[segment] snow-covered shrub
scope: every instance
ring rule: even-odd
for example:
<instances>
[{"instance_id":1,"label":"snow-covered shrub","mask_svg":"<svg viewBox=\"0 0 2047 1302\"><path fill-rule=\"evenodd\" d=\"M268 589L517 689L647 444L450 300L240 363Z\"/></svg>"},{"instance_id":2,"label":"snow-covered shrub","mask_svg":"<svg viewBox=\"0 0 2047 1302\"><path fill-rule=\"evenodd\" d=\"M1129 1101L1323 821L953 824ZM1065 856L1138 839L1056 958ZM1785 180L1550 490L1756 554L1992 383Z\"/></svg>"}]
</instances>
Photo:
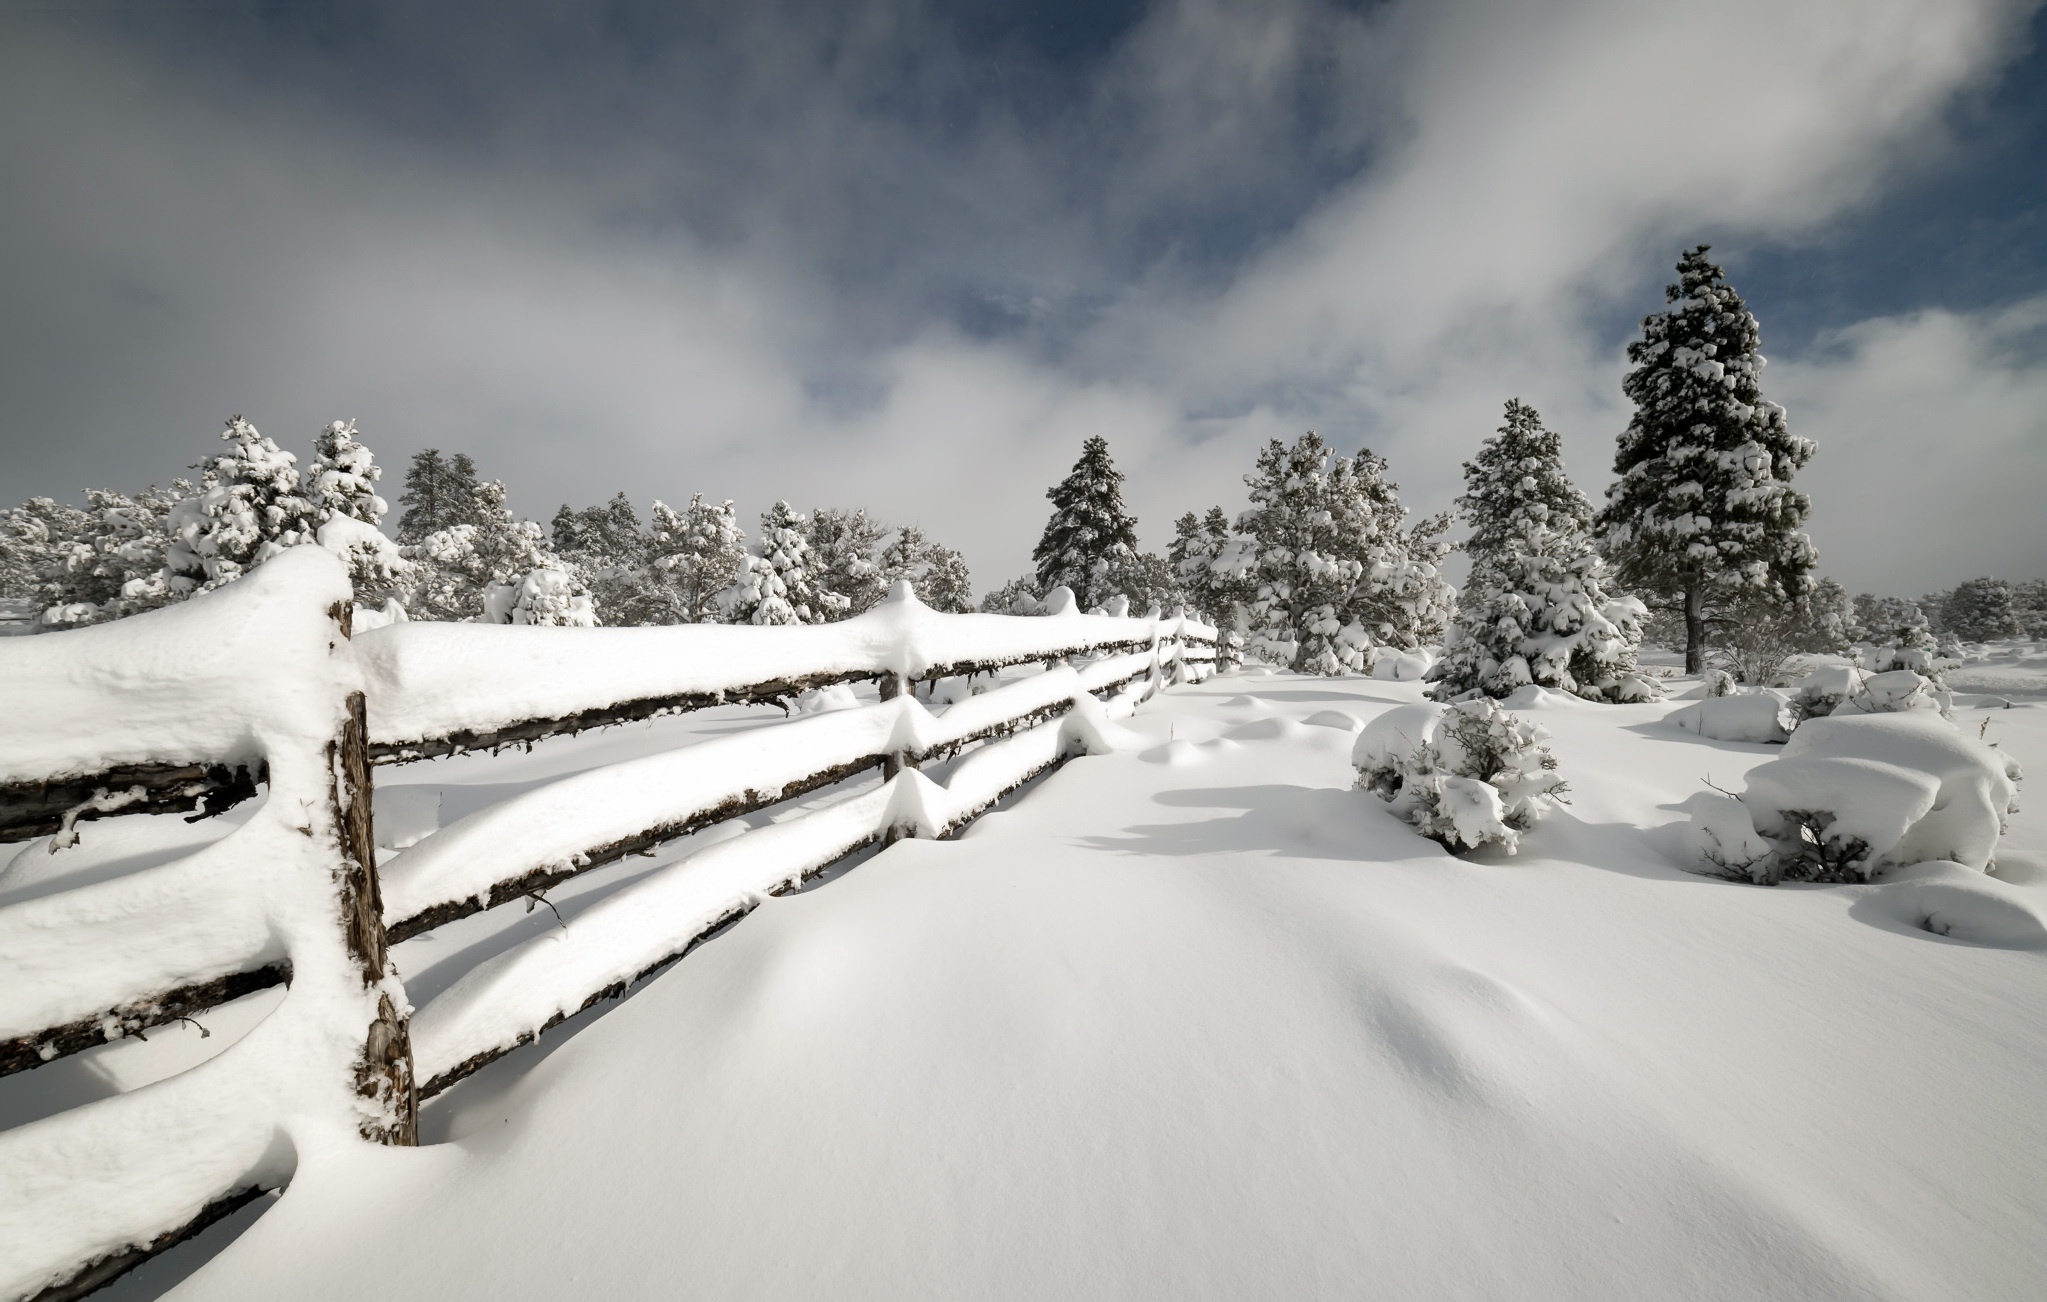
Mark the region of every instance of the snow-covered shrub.
<instances>
[{"instance_id":1,"label":"snow-covered shrub","mask_svg":"<svg viewBox=\"0 0 2047 1302\"><path fill-rule=\"evenodd\" d=\"M1876 674L1859 675L1855 688L1830 713L1835 715L1878 714L1921 709L1946 713L1945 694L1932 679L1908 669L1898 669Z\"/></svg>"},{"instance_id":2,"label":"snow-covered shrub","mask_svg":"<svg viewBox=\"0 0 2047 1302\"><path fill-rule=\"evenodd\" d=\"M1847 665L1826 665L1813 670L1793 686L1790 701L1794 717L1798 722L1828 716L1859 691L1867 677L1854 667Z\"/></svg>"},{"instance_id":3,"label":"snow-covered shrub","mask_svg":"<svg viewBox=\"0 0 2047 1302\"><path fill-rule=\"evenodd\" d=\"M1507 712L1490 698L1480 697L1446 707L1425 705L1396 707L1366 724L1352 750L1358 788L1376 793L1419 832L1455 853L1497 843L1514 854L1522 832L1564 797L1567 787L1543 742L1548 734L1538 725Z\"/></svg>"},{"instance_id":4,"label":"snow-covered shrub","mask_svg":"<svg viewBox=\"0 0 2047 1302\"><path fill-rule=\"evenodd\" d=\"M1882 867L1943 859L1981 870L1990 864L2023 773L2015 762L1930 711L1908 710L1893 713L1812 719L1795 732L1782 757L1749 771L1747 790L1738 798L1723 797L1696 802L1689 836L1694 850L1720 875L1767 884L1783 881L1866 881Z\"/></svg>"},{"instance_id":5,"label":"snow-covered shrub","mask_svg":"<svg viewBox=\"0 0 2047 1302\"><path fill-rule=\"evenodd\" d=\"M593 602L574 574L560 566L544 565L509 580L488 585L482 594L483 606L482 622L504 624L591 627L597 623Z\"/></svg>"}]
</instances>

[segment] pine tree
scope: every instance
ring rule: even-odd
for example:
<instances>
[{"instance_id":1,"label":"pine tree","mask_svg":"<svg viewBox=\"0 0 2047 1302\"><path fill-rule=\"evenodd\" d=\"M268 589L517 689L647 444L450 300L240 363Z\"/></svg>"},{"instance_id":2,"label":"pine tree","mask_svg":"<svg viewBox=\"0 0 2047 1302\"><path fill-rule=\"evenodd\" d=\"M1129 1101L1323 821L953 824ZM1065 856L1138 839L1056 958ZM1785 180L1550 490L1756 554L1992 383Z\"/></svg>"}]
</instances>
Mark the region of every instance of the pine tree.
<instances>
[{"instance_id":1,"label":"pine tree","mask_svg":"<svg viewBox=\"0 0 2047 1302\"><path fill-rule=\"evenodd\" d=\"M471 502L460 512L468 519L431 533L405 549L407 558L419 566L419 574L405 604L416 618L504 623L594 623L593 610L581 581L548 548L545 534L538 522L518 520L505 504L506 490L501 481L484 481L474 488Z\"/></svg>"},{"instance_id":2,"label":"pine tree","mask_svg":"<svg viewBox=\"0 0 2047 1302\"><path fill-rule=\"evenodd\" d=\"M1246 477L1252 505L1237 521L1252 545L1214 563L1219 572L1247 583L1252 593L1242 613L1253 655L1306 672L1330 674L1369 669L1375 645L1410 647L1440 626L1452 596L1436 569L1440 557L1426 530L1412 536L1400 530L1407 513L1383 473L1385 462L1365 450L1356 458L1337 456L1312 430L1290 447L1274 439L1261 451L1255 472Z\"/></svg>"},{"instance_id":3,"label":"pine tree","mask_svg":"<svg viewBox=\"0 0 2047 1302\"><path fill-rule=\"evenodd\" d=\"M355 421L336 421L324 426L315 439L315 458L307 476L307 497L312 503L317 521L323 524L336 515L344 515L375 527L380 524L389 507L374 489L382 474L370 450L358 440Z\"/></svg>"},{"instance_id":4,"label":"pine tree","mask_svg":"<svg viewBox=\"0 0 2047 1302\"><path fill-rule=\"evenodd\" d=\"M733 588L719 598L730 622L763 625L821 623L844 613L847 599L824 590L817 581L806 535L808 519L785 501L777 501L761 518L762 530L758 554L746 557Z\"/></svg>"},{"instance_id":5,"label":"pine tree","mask_svg":"<svg viewBox=\"0 0 2047 1302\"><path fill-rule=\"evenodd\" d=\"M1113 561L1136 551L1135 519L1123 507L1121 488L1124 477L1113 465L1105 439L1093 435L1084 441L1082 454L1065 480L1046 492L1055 509L1033 554L1038 585L1044 591L1060 585L1070 587L1084 609L1107 599L1106 575Z\"/></svg>"},{"instance_id":6,"label":"pine tree","mask_svg":"<svg viewBox=\"0 0 2047 1302\"><path fill-rule=\"evenodd\" d=\"M2026 630L2018 615L2013 587L2001 579L1986 576L1959 583L1943 604L1944 623L1947 630L1963 641L1982 642L2020 637Z\"/></svg>"},{"instance_id":7,"label":"pine tree","mask_svg":"<svg viewBox=\"0 0 2047 1302\"><path fill-rule=\"evenodd\" d=\"M1176 522L1176 536L1167 557L1192 609L1224 631L1240 633L1249 627L1244 616L1256 593L1249 576L1255 564L1256 541L1234 531L1221 507L1215 505L1201 518L1189 512Z\"/></svg>"},{"instance_id":8,"label":"pine tree","mask_svg":"<svg viewBox=\"0 0 2047 1302\"><path fill-rule=\"evenodd\" d=\"M861 509L819 508L810 515L808 537L818 582L826 590L846 599L846 614L861 614L878 604L887 593L876 551L886 531Z\"/></svg>"},{"instance_id":9,"label":"pine tree","mask_svg":"<svg viewBox=\"0 0 2047 1302\"><path fill-rule=\"evenodd\" d=\"M1686 622L1686 672L1702 671L1708 619L1752 601L1793 608L1809 593L1816 553L1802 529L1809 500L1790 486L1791 476L1811 459L1814 444L1789 432L1783 408L1762 399L1757 322L1701 245L1687 252L1678 266L1680 281L1666 288L1667 309L1644 318L1641 339L1630 343L1624 390L1637 409L1619 442L1613 483L1596 527L1622 582L1679 606Z\"/></svg>"},{"instance_id":10,"label":"pine tree","mask_svg":"<svg viewBox=\"0 0 2047 1302\"><path fill-rule=\"evenodd\" d=\"M652 563L674 595L675 612L682 623L720 622L726 617L718 598L737 583L746 557L744 532L736 520L731 500L713 505L697 493L681 513L656 500L652 509Z\"/></svg>"},{"instance_id":11,"label":"pine tree","mask_svg":"<svg viewBox=\"0 0 2047 1302\"><path fill-rule=\"evenodd\" d=\"M984 595L978 609L984 613L1021 616L1040 614L1039 605L1042 595L1037 588L1034 574L1028 574L1012 579L1002 586Z\"/></svg>"},{"instance_id":12,"label":"pine tree","mask_svg":"<svg viewBox=\"0 0 2047 1302\"><path fill-rule=\"evenodd\" d=\"M153 487L133 497L112 490L88 489L85 509L40 497L0 514L0 596L33 601L39 623L52 628L97 623L153 609L176 599L164 581L169 512L178 499L195 491L191 482L180 479L167 491Z\"/></svg>"},{"instance_id":13,"label":"pine tree","mask_svg":"<svg viewBox=\"0 0 2047 1302\"><path fill-rule=\"evenodd\" d=\"M407 471L404 491L399 500L403 510L398 533L399 542L409 544L421 542L427 535L465 523L479 525L487 523L477 517L478 471L468 454L443 455L438 449L428 448L415 454Z\"/></svg>"},{"instance_id":14,"label":"pine tree","mask_svg":"<svg viewBox=\"0 0 2047 1302\"><path fill-rule=\"evenodd\" d=\"M312 502L320 543L341 557L348 566L356 605L376 609L394 598L401 599L414 577L398 546L382 533L379 525L390 508L374 489L382 474L369 449L359 441L354 421L334 421L323 427L315 439L315 457L306 477L308 499Z\"/></svg>"},{"instance_id":15,"label":"pine tree","mask_svg":"<svg viewBox=\"0 0 2047 1302\"><path fill-rule=\"evenodd\" d=\"M1473 530L1464 547L1472 564L1440 662L1430 670L1431 694L1445 701L1473 696L1503 697L1531 683L1597 700L1653 699L1655 686L1635 669L1643 609L1637 601L1610 596L1605 565L1590 542L1593 508L1565 473L1560 437L1544 427L1535 409L1510 399L1503 424L1463 468L1466 489L1457 504Z\"/></svg>"},{"instance_id":16,"label":"pine tree","mask_svg":"<svg viewBox=\"0 0 2047 1302\"><path fill-rule=\"evenodd\" d=\"M599 619L609 626L644 626L681 622L674 591L650 564L654 544L626 493L620 491L606 504L588 507L577 513L564 503L552 521L551 537L555 554L586 584Z\"/></svg>"},{"instance_id":17,"label":"pine tree","mask_svg":"<svg viewBox=\"0 0 2047 1302\"><path fill-rule=\"evenodd\" d=\"M206 464L207 480L197 493L178 502L171 520L165 570L165 583L174 594L208 590L230 582L287 547L313 542L317 524L313 504L303 495L295 458L237 414L221 435L229 450Z\"/></svg>"},{"instance_id":18,"label":"pine tree","mask_svg":"<svg viewBox=\"0 0 2047 1302\"><path fill-rule=\"evenodd\" d=\"M973 609L971 573L963 553L933 541L926 546L924 580L918 591L919 599L933 610L945 613L965 613Z\"/></svg>"}]
</instances>

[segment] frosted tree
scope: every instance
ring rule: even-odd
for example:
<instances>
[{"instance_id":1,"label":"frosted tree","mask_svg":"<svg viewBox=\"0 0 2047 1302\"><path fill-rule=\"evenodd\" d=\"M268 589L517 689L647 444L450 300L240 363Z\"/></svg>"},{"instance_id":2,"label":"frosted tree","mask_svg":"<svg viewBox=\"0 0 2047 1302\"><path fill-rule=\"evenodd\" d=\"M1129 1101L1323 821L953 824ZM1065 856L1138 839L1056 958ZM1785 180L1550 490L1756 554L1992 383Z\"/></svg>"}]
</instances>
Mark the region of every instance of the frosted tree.
<instances>
[{"instance_id":1,"label":"frosted tree","mask_svg":"<svg viewBox=\"0 0 2047 1302\"><path fill-rule=\"evenodd\" d=\"M672 593L677 616L682 623L719 622L726 616L718 598L736 585L747 557L744 532L737 521L731 500L711 504L698 493L680 513L657 500L652 507L651 563Z\"/></svg>"},{"instance_id":2,"label":"frosted tree","mask_svg":"<svg viewBox=\"0 0 2047 1302\"><path fill-rule=\"evenodd\" d=\"M1242 632L1246 609L1255 596L1255 586L1249 578L1255 564L1256 541L1234 530L1221 507L1215 505L1201 518L1189 511L1175 523L1175 538L1166 555L1190 606L1225 632Z\"/></svg>"},{"instance_id":3,"label":"frosted tree","mask_svg":"<svg viewBox=\"0 0 2047 1302\"><path fill-rule=\"evenodd\" d=\"M1129 613L1139 616L1154 605L1162 612L1189 605L1189 598L1172 563L1152 552L1132 552L1111 562L1106 573L1106 587L1112 595L1127 599Z\"/></svg>"},{"instance_id":4,"label":"frosted tree","mask_svg":"<svg viewBox=\"0 0 2047 1302\"><path fill-rule=\"evenodd\" d=\"M435 531L405 549L408 558L420 565L419 578L406 605L415 618L539 624L587 624L595 622L593 607L579 578L548 549L546 535L537 522L517 519L505 504L506 490L501 481L483 481L474 489L464 522Z\"/></svg>"},{"instance_id":5,"label":"frosted tree","mask_svg":"<svg viewBox=\"0 0 2047 1302\"><path fill-rule=\"evenodd\" d=\"M878 556L879 580L885 590L899 580L910 583L920 602L935 610L951 613L962 613L972 609L971 576L963 555L957 551L928 539L919 526L907 525L900 528Z\"/></svg>"},{"instance_id":6,"label":"frosted tree","mask_svg":"<svg viewBox=\"0 0 2047 1302\"><path fill-rule=\"evenodd\" d=\"M314 542L318 522L313 504L303 492L295 458L239 415L231 418L221 436L228 449L205 463L206 479L194 495L179 500L171 514L164 577L167 588L176 595L209 590L234 580L261 562L291 546Z\"/></svg>"},{"instance_id":7,"label":"frosted tree","mask_svg":"<svg viewBox=\"0 0 2047 1302\"><path fill-rule=\"evenodd\" d=\"M1815 452L1811 441L1791 435L1782 408L1763 399L1759 379L1764 365L1757 322L1702 244L1686 253L1678 266L1680 280L1666 289L1666 308L1643 319L1641 339L1630 343L1624 389L1636 412L1619 440L1613 484L1597 521L1598 535L1622 582L1674 605L1686 621L1686 672L1703 670L1709 620L1752 603L1793 608L1809 593L1816 552L1802 529L1810 504L1789 482Z\"/></svg>"},{"instance_id":8,"label":"frosted tree","mask_svg":"<svg viewBox=\"0 0 2047 1302\"><path fill-rule=\"evenodd\" d=\"M1367 451L1354 458L1338 456L1311 430L1290 447L1274 439L1261 451L1254 473L1246 477L1252 505L1238 520L1238 530L1254 544L1218 568L1228 577L1240 576L1252 592L1245 609L1249 649L1260 658L1302 671L1331 674L1368 669L1375 645L1411 646L1438 628L1453 596L1435 568L1439 557L1426 534L1412 537L1400 530L1407 512L1383 474L1384 462Z\"/></svg>"},{"instance_id":9,"label":"frosted tree","mask_svg":"<svg viewBox=\"0 0 2047 1302\"><path fill-rule=\"evenodd\" d=\"M405 487L398 502L403 509L397 537L401 543L417 543L430 534L462 524L483 524L476 514L479 483L477 469L468 454L445 455L433 447L416 453L407 469Z\"/></svg>"},{"instance_id":10,"label":"frosted tree","mask_svg":"<svg viewBox=\"0 0 2047 1302\"><path fill-rule=\"evenodd\" d=\"M1598 700L1650 700L1657 694L1652 681L1635 670L1643 609L1638 601L1609 593L1606 567L1590 541L1593 508L1566 473L1560 439L1531 407L1510 399L1503 424L1462 468L1466 487L1457 504L1472 531L1464 546L1472 564L1439 662L1430 670L1431 694L1446 701L1481 695L1498 699L1530 683Z\"/></svg>"},{"instance_id":11,"label":"frosted tree","mask_svg":"<svg viewBox=\"0 0 2047 1302\"><path fill-rule=\"evenodd\" d=\"M2001 640L2019 637L2025 632L2025 626L2019 617L2012 585L2000 579L1986 576L1959 583L1941 604L1944 628L1963 641L1978 642Z\"/></svg>"},{"instance_id":12,"label":"frosted tree","mask_svg":"<svg viewBox=\"0 0 2047 1302\"><path fill-rule=\"evenodd\" d=\"M2020 621L2024 636L2036 640L2047 638L2047 580L2029 580L2014 585L2014 613Z\"/></svg>"},{"instance_id":13,"label":"frosted tree","mask_svg":"<svg viewBox=\"0 0 2047 1302\"><path fill-rule=\"evenodd\" d=\"M1035 615L1039 613L1039 605L1042 595L1037 588L1034 574L1027 574L1013 579L985 595L979 604L979 610L985 613L1008 615Z\"/></svg>"},{"instance_id":14,"label":"frosted tree","mask_svg":"<svg viewBox=\"0 0 2047 1302\"><path fill-rule=\"evenodd\" d=\"M772 625L825 622L846 612L847 599L820 586L807 540L808 519L785 501L777 501L762 517L758 554L746 556L734 585L719 598L730 622Z\"/></svg>"},{"instance_id":15,"label":"frosted tree","mask_svg":"<svg viewBox=\"0 0 2047 1302\"><path fill-rule=\"evenodd\" d=\"M1098 604L1109 596L1106 581L1111 563L1136 551L1135 519L1124 508L1121 492L1124 477L1113 465L1105 439L1094 435L1084 441L1082 454L1067 477L1046 493L1055 508L1033 553L1036 578L1040 591L1063 585L1072 589L1083 608Z\"/></svg>"},{"instance_id":16,"label":"frosted tree","mask_svg":"<svg viewBox=\"0 0 2047 1302\"><path fill-rule=\"evenodd\" d=\"M860 509L819 508L810 515L808 537L818 582L830 592L846 599L846 614L858 615L878 604L887 593L887 585L882 579L877 550L887 531Z\"/></svg>"},{"instance_id":17,"label":"frosted tree","mask_svg":"<svg viewBox=\"0 0 2047 1302\"><path fill-rule=\"evenodd\" d=\"M314 440L314 458L306 474L307 497L312 504L319 543L342 558L348 566L357 606L379 608L408 591L414 579L412 564L379 528L389 506L375 491L382 474L369 448L360 442L354 421L334 421L323 427Z\"/></svg>"},{"instance_id":18,"label":"frosted tree","mask_svg":"<svg viewBox=\"0 0 2047 1302\"><path fill-rule=\"evenodd\" d=\"M61 627L101 622L152 609L177 599L164 581L169 512L179 498L194 491L191 482L180 479L167 492L153 487L133 497L112 490L87 489L85 509L39 497L0 515L0 594L33 602L45 627Z\"/></svg>"},{"instance_id":19,"label":"frosted tree","mask_svg":"<svg viewBox=\"0 0 2047 1302\"><path fill-rule=\"evenodd\" d=\"M629 498L621 490L606 504L588 507L579 512L563 504L552 521L551 534L554 552L586 583L600 621L616 627L680 623L675 593L651 564L653 541Z\"/></svg>"},{"instance_id":20,"label":"frosted tree","mask_svg":"<svg viewBox=\"0 0 2047 1302\"><path fill-rule=\"evenodd\" d=\"M963 553L942 544L931 542L926 546L923 584L918 590L919 600L934 610L949 613L964 613L973 609L971 573Z\"/></svg>"}]
</instances>

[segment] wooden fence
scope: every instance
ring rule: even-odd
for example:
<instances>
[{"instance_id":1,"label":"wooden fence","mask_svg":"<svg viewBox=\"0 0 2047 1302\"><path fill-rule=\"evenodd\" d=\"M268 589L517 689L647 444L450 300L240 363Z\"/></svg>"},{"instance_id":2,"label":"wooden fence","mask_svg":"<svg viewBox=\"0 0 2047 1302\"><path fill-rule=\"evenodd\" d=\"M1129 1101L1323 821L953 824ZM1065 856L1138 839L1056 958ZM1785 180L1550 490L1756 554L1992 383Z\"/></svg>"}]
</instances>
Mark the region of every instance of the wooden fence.
<instances>
[{"instance_id":1,"label":"wooden fence","mask_svg":"<svg viewBox=\"0 0 2047 1302\"><path fill-rule=\"evenodd\" d=\"M0 1299L78 1298L290 1178L293 1151L328 1131L389 1145L417 1143L419 1103L576 1013L622 994L752 907L866 848L904 836L949 836L1008 794L1100 741L1109 714L1213 668L1215 631L1186 618L940 616L900 589L876 611L836 625L787 628L542 629L413 623L351 636L347 580L330 556L304 547L215 593L116 625L0 642L0 842L50 835L56 849L93 819L143 812L214 816L263 791L264 801L234 832L177 862L0 906L0 1075L15 1074L281 983L287 997L228 1050L172 1078L0 1133ZM729 703L789 703L808 691L873 681L878 701L788 719L560 779L449 825L378 870L372 821L372 770ZM625 886L548 936L498 953L414 1010L388 960L388 946L719 823L799 799L878 768L882 782L720 843ZM959 755L942 787L918 766Z\"/></svg>"}]
</instances>

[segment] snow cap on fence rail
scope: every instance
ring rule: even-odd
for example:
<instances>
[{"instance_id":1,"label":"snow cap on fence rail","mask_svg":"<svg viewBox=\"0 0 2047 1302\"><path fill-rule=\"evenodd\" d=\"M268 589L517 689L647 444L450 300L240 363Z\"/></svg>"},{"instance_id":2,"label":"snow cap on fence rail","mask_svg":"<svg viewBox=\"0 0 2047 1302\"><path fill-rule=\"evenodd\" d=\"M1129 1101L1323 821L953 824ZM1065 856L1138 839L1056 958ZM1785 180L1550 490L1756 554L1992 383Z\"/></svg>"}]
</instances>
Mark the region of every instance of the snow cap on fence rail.
<instances>
[{"instance_id":1,"label":"snow cap on fence rail","mask_svg":"<svg viewBox=\"0 0 2047 1302\"><path fill-rule=\"evenodd\" d=\"M806 685L891 673L915 679L947 666L1023 662L1076 651L1183 636L1212 639L1215 631L1192 620L1142 620L1078 615L1056 619L933 612L911 598L887 600L861 616L831 624L765 627L717 625L617 628L535 627L413 622L368 631L355 642L370 687L372 740L381 745L402 745L464 734L487 734L533 720L563 719L632 702L739 691L773 681Z\"/></svg>"},{"instance_id":2,"label":"snow cap on fence rail","mask_svg":"<svg viewBox=\"0 0 2047 1302\"><path fill-rule=\"evenodd\" d=\"M340 722L339 701L359 685L353 659L326 610L352 599L346 570L337 558L314 546L290 549L231 584L170 607L104 625L0 642L0 783L33 782L143 763L234 763L261 760L271 739L287 736L332 738Z\"/></svg>"}]
</instances>

